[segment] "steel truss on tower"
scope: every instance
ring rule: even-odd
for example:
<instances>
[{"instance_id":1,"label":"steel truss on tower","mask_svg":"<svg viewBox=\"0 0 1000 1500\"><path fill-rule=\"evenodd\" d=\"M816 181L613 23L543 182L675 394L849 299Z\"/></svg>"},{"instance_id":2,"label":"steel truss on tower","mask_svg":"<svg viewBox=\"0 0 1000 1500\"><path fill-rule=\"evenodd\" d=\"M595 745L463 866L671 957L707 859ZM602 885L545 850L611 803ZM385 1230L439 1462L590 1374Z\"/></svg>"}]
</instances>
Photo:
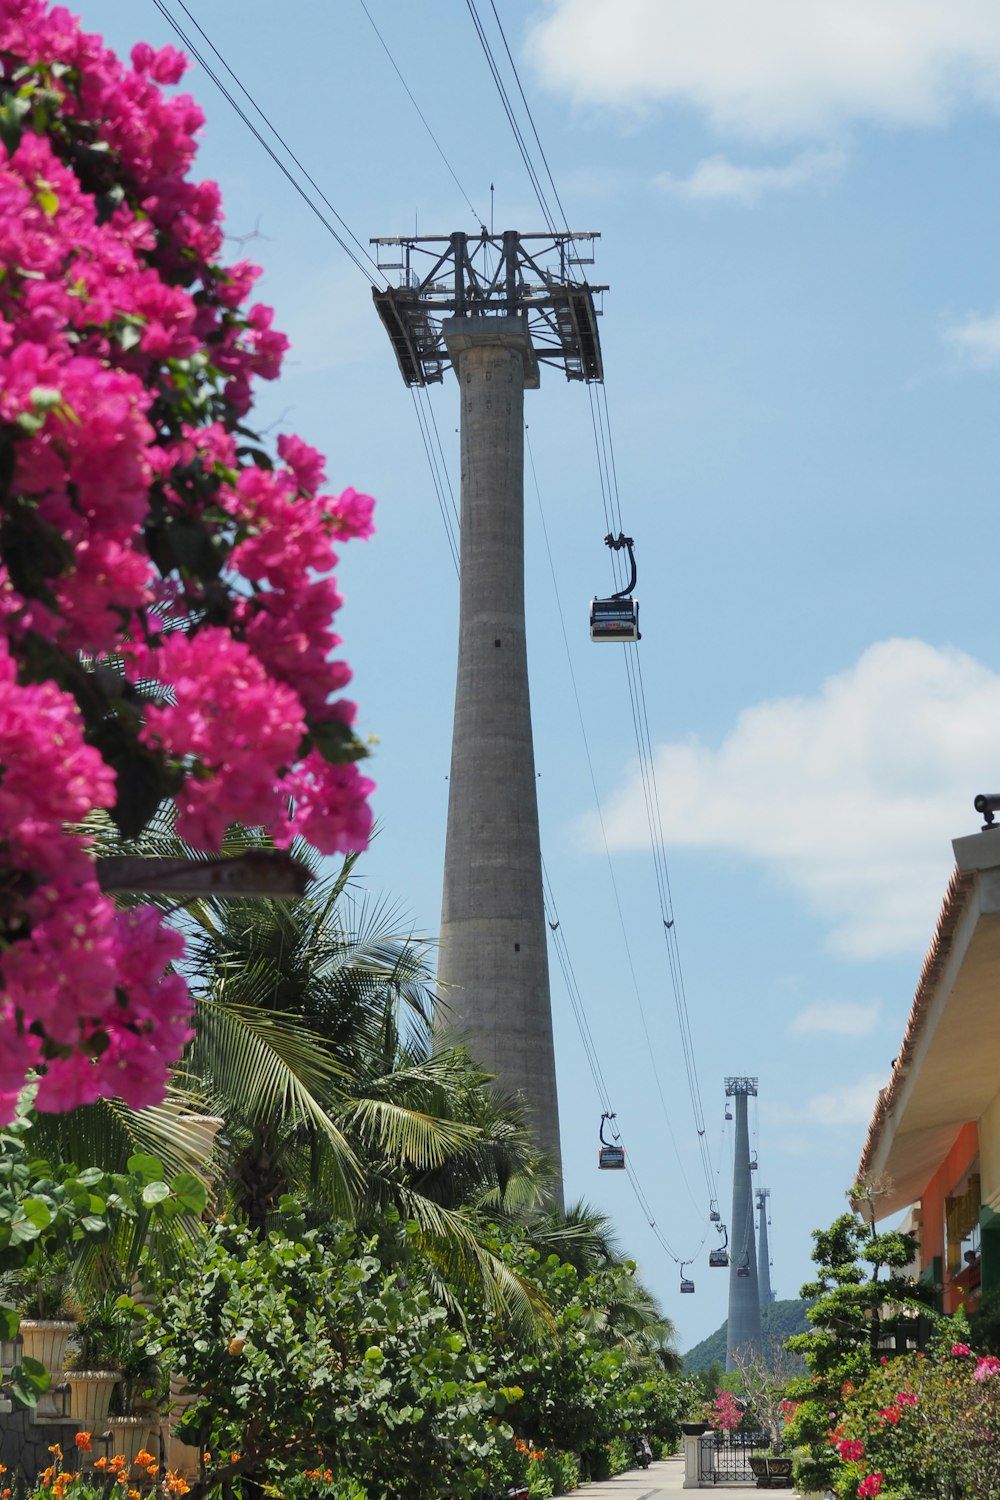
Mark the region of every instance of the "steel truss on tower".
<instances>
[{"instance_id":1,"label":"steel truss on tower","mask_svg":"<svg viewBox=\"0 0 1000 1500\"><path fill-rule=\"evenodd\" d=\"M525 324L533 360L526 365L525 387L539 386L538 362L562 366L568 379L602 382L603 368L594 297L607 289L578 278L578 268L593 263L593 255L580 252L578 244L590 249L599 233L523 234L512 230L495 237L483 229L477 237L455 232L449 236L397 236L373 238L382 271L402 271L400 286L373 289L373 301L390 339L406 386L422 386L441 381L452 360L441 329L445 318L518 318ZM383 261L382 252L391 248L400 258Z\"/></svg>"}]
</instances>

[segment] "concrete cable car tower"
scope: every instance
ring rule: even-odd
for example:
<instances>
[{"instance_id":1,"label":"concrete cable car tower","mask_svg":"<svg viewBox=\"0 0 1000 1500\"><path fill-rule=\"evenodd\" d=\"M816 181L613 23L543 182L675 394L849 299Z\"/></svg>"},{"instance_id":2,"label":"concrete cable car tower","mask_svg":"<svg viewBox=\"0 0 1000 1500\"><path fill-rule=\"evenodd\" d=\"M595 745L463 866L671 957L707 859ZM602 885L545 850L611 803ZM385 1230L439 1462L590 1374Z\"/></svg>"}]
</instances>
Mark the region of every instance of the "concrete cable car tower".
<instances>
[{"instance_id":1,"label":"concrete cable car tower","mask_svg":"<svg viewBox=\"0 0 1000 1500\"><path fill-rule=\"evenodd\" d=\"M770 1189L760 1187L756 1192L755 1199L758 1212L758 1257L759 1303L762 1309L767 1308L775 1299L770 1280L770 1260L768 1238L768 1214L767 1201L770 1195Z\"/></svg>"},{"instance_id":2,"label":"concrete cable car tower","mask_svg":"<svg viewBox=\"0 0 1000 1500\"><path fill-rule=\"evenodd\" d=\"M530 1109L537 1139L558 1170L556 1197L561 1204L561 1160L524 615L523 394L540 386L540 363L558 364L569 379L598 382L604 378L593 293L605 290L580 279L577 268L592 262L593 233L489 235L484 227L480 234L375 238L383 269L402 272L400 285L372 293L407 386L440 382L450 365L461 391L461 575L459 645L438 973L449 1025L468 1043L471 1054L504 1090L520 1092Z\"/></svg>"},{"instance_id":3,"label":"concrete cable car tower","mask_svg":"<svg viewBox=\"0 0 1000 1500\"><path fill-rule=\"evenodd\" d=\"M751 1163L747 1111L747 1101L750 1096L756 1097L758 1080L750 1077L726 1077L725 1096L734 1098L735 1130L732 1212L729 1228L730 1267L726 1370L735 1368L735 1353L759 1352L762 1345L756 1250L751 1192Z\"/></svg>"}]
</instances>

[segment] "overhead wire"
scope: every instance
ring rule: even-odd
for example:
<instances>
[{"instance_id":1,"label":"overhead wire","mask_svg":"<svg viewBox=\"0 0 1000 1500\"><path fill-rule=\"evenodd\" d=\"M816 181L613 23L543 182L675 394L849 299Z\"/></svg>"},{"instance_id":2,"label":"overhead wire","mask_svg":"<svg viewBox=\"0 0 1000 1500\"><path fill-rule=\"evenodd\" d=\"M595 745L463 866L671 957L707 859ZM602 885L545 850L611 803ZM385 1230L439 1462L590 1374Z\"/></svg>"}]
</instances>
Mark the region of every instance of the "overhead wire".
<instances>
[{"instance_id":1,"label":"overhead wire","mask_svg":"<svg viewBox=\"0 0 1000 1500\"><path fill-rule=\"evenodd\" d=\"M474 218L481 225L485 224L483 218L477 211L419 105L396 61L365 0L358 1L400 82L437 151Z\"/></svg>"},{"instance_id":2,"label":"overhead wire","mask_svg":"<svg viewBox=\"0 0 1000 1500\"><path fill-rule=\"evenodd\" d=\"M187 51L198 62L248 129L313 213L372 286L378 287L387 282L383 270L336 209L299 157L183 1L175 0L204 42L295 167L343 229L347 239L339 234L295 175L261 133L194 40L168 8L164 0L152 0L156 8L173 30ZM449 548L456 571L459 567L458 517L454 493L433 408L425 387L413 395L414 410ZM363 0L359 0L394 68L467 203L473 208L455 173L429 127ZM351 249L348 239L357 247L361 258Z\"/></svg>"},{"instance_id":3,"label":"overhead wire","mask_svg":"<svg viewBox=\"0 0 1000 1500\"><path fill-rule=\"evenodd\" d=\"M670 1138L685 1187L696 1210L699 1206L690 1185L676 1138L662 1084L640 990L619 888L613 864L579 690L573 665L565 619L529 430L525 425L525 446L535 494L568 670L592 791L629 972L656 1087Z\"/></svg>"},{"instance_id":4,"label":"overhead wire","mask_svg":"<svg viewBox=\"0 0 1000 1500\"><path fill-rule=\"evenodd\" d=\"M340 215L230 66L182 0L176 1L271 133L359 250L362 258L354 252L253 122L195 42L168 8L164 0L153 0L153 4L177 35L186 49L200 65L294 189L345 253L374 287L384 280L377 263ZM365 261L374 269L375 275Z\"/></svg>"},{"instance_id":5,"label":"overhead wire","mask_svg":"<svg viewBox=\"0 0 1000 1500\"><path fill-rule=\"evenodd\" d=\"M557 226L519 124L512 104L476 6L476 0L465 1L511 129L543 215L547 230L553 233L557 232Z\"/></svg>"}]
</instances>

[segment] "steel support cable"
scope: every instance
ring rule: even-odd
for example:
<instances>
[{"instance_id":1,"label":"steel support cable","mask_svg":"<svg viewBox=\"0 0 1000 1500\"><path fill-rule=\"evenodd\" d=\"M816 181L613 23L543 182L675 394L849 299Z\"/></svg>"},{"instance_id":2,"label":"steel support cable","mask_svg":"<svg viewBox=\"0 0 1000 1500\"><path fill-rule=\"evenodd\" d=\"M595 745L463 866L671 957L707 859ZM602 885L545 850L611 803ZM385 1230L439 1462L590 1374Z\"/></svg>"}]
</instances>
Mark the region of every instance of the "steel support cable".
<instances>
[{"instance_id":1,"label":"steel support cable","mask_svg":"<svg viewBox=\"0 0 1000 1500\"><path fill-rule=\"evenodd\" d=\"M659 805L659 799L645 697L638 657L625 646L626 671L640 768L640 773L671 980L691 1103L707 1190L711 1196L713 1171L707 1139L684 983L680 960ZM592 419L606 525L613 531L616 522L621 530L621 512L606 396L603 412L599 400L592 398Z\"/></svg>"},{"instance_id":2,"label":"steel support cable","mask_svg":"<svg viewBox=\"0 0 1000 1500\"><path fill-rule=\"evenodd\" d=\"M624 647L634 730L639 751L640 774L653 852L654 876L658 896L672 990L674 995L684 1064L693 1109L703 1173L708 1193L711 1198L713 1173L706 1135L689 1021L684 996L682 976L678 968L678 953L672 939L674 935L672 908L669 901L662 857L662 830L659 826L656 813L657 806L651 749L644 727L645 706L633 659L637 655Z\"/></svg>"},{"instance_id":3,"label":"steel support cable","mask_svg":"<svg viewBox=\"0 0 1000 1500\"><path fill-rule=\"evenodd\" d=\"M177 35L185 48L196 60L299 195L372 286L380 286L380 269L368 252L316 184L226 61L191 14L183 0L177 0L208 45L279 143L316 191L345 232L360 249L362 254L379 275L375 275L353 251L252 121L192 39L170 12L163 0L153 0L153 4Z\"/></svg>"},{"instance_id":4,"label":"steel support cable","mask_svg":"<svg viewBox=\"0 0 1000 1500\"><path fill-rule=\"evenodd\" d=\"M543 862L543 883L546 917L552 936L552 942L563 977L596 1091L604 1114L616 1119L600 1060L576 977L548 873ZM646 1193L626 1151L626 1172L632 1189L649 1226L662 1249L677 1264L691 1264L703 1247L707 1236L707 1229L693 1255L682 1261L660 1229ZM624 1141L617 1124L613 1129L616 1141Z\"/></svg>"},{"instance_id":5,"label":"steel support cable","mask_svg":"<svg viewBox=\"0 0 1000 1500\"><path fill-rule=\"evenodd\" d=\"M679 944L677 939L668 864L666 859L662 819L640 655L637 651L626 655L631 657L637 691L636 698L640 713L639 729L645 747L651 826L656 831L655 846L659 857L655 860L664 916L663 931L675 994L678 998L677 1013L695 1120L707 1176L711 1177L711 1159L708 1147L695 1048L691 1030Z\"/></svg>"},{"instance_id":6,"label":"steel support cable","mask_svg":"<svg viewBox=\"0 0 1000 1500\"><path fill-rule=\"evenodd\" d=\"M598 419L598 411L594 394L593 385L588 385L592 424L598 468L599 482L607 534L613 533L614 527L610 496L610 479L605 462L606 454L603 448ZM618 571L618 553L612 553L612 565L616 586L621 586Z\"/></svg>"},{"instance_id":7,"label":"steel support cable","mask_svg":"<svg viewBox=\"0 0 1000 1500\"><path fill-rule=\"evenodd\" d=\"M571 233L564 208L524 89L496 6L495 0L491 0L491 7L510 66L550 185L566 234Z\"/></svg>"},{"instance_id":8,"label":"steel support cable","mask_svg":"<svg viewBox=\"0 0 1000 1500\"><path fill-rule=\"evenodd\" d=\"M425 399L426 410L434 436L436 451L439 461L439 467L448 491L450 509L453 520L453 531L457 542L461 527L459 510L456 500L449 469L445 456L432 401L428 390L424 386L423 391Z\"/></svg>"},{"instance_id":9,"label":"steel support cable","mask_svg":"<svg viewBox=\"0 0 1000 1500\"><path fill-rule=\"evenodd\" d=\"M420 393L425 403L425 412L421 411L417 395L411 391L415 414L455 570L459 573L458 518L453 491L433 410L428 393L422 388ZM328 231L373 287L379 284L366 265L358 259L329 223L286 165L279 158L161 0L152 1L187 49L209 76L240 118ZM178 2L213 52L307 181L311 184L370 264L379 272L377 264L304 167L299 158L254 99L182 0ZM445 493L447 487L453 521L449 516Z\"/></svg>"},{"instance_id":10,"label":"steel support cable","mask_svg":"<svg viewBox=\"0 0 1000 1500\"><path fill-rule=\"evenodd\" d=\"M571 1003L588 1063L603 1110L608 1113L612 1112L610 1095L576 977L548 873L543 858L542 867L545 913L552 939Z\"/></svg>"},{"instance_id":11,"label":"steel support cable","mask_svg":"<svg viewBox=\"0 0 1000 1500\"><path fill-rule=\"evenodd\" d=\"M481 225L485 224L483 218L476 210L436 136L432 130L374 19L365 0L358 1L400 82L440 157L474 218Z\"/></svg>"},{"instance_id":12,"label":"steel support cable","mask_svg":"<svg viewBox=\"0 0 1000 1500\"><path fill-rule=\"evenodd\" d=\"M417 391L410 388L414 411L422 439L434 489L456 575L460 575L460 565L459 544L448 512L425 414L422 410Z\"/></svg>"},{"instance_id":13,"label":"steel support cable","mask_svg":"<svg viewBox=\"0 0 1000 1500\"><path fill-rule=\"evenodd\" d=\"M538 201L548 231L554 234L558 232L555 219L549 207L541 182L535 169L522 132L519 125L490 44L476 7L475 0L466 0L467 8L474 25L522 159Z\"/></svg>"},{"instance_id":14,"label":"steel support cable","mask_svg":"<svg viewBox=\"0 0 1000 1500\"><path fill-rule=\"evenodd\" d=\"M608 464L611 477L611 487L617 514L618 529L622 529L622 520L615 458L606 385L602 382L599 388L598 399L599 405L603 408L604 426L607 434Z\"/></svg>"},{"instance_id":15,"label":"steel support cable","mask_svg":"<svg viewBox=\"0 0 1000 1500\"><path fill-rule=\"evenodd\" d=\"M576 679L554 563L529 434L527 425L525 431L525 445L532 477L563 641L568 670L596 809L629 971L656 1086L669 1136L685 1188L697 1213L703 1213L689 1183L671 1120L651 1040L625 921L623 907L608 843L606 828Z\"/></svg>"}]
</instances>

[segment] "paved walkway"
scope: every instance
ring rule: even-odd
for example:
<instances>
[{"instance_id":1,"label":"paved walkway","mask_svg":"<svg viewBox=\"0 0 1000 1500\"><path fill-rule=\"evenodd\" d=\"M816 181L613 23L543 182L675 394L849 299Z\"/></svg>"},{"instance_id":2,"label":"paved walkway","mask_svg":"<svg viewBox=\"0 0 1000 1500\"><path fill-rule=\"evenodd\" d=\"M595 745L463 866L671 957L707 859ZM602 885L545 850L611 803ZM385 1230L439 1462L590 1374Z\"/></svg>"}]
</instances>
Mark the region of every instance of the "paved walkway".
<instances>
[{"instance_id":1,"label":"paved walkway","mask_svg":"<svg viewBox=\"0 0 1000 1500\"><path fill-rule=\"evenodd\" d=\"M680 1495L683 1490L684 1458L679 1456L652 1463L648 1470L633 1469L608 1480L584 1486L577 1492L583 1500L595 1500L599 1497L605 1497L609 1500L658 1500L658 1497ZM752 1483L720 1484L686 1492L694 1500L699 1496L720 1495L729 1496L742 1495L745 1500L751 1500L758 1492ZM785 1496L787 1500L797 1500L798 1492L794 1490L780 1490L769 1493Z\"/></svg>"}]
</instances>

